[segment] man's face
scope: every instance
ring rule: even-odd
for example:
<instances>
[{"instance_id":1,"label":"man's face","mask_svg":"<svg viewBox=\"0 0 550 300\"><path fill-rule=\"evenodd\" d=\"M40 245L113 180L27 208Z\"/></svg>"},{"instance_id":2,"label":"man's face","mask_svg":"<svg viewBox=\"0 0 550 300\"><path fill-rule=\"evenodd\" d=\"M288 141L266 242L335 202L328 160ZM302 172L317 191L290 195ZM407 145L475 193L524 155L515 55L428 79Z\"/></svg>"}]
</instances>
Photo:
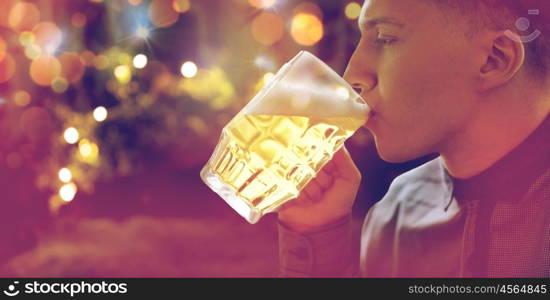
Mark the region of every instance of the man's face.
<instances>
[{"instance_id":1,"label":"man's face","mask_svg":"<svg viewBox=\"0 0 550 300\"><path fill-rule=\"evenodd\" d=\"M453 137L457 135L468 121L475 101L474 85L475 75L479 70L479 56L472 52L479 50L463 34L459 33L458 24L451 24L439 10L421 0L366 0L363 6L359 24L362 37L349 63L345 76L346 80L362 90L361 94L373 110L374 114L365 125L373 134L379 154L384 160L392 162L402 162L432 153L441 152L452 143Z\"/></svg>"}]
</instances>

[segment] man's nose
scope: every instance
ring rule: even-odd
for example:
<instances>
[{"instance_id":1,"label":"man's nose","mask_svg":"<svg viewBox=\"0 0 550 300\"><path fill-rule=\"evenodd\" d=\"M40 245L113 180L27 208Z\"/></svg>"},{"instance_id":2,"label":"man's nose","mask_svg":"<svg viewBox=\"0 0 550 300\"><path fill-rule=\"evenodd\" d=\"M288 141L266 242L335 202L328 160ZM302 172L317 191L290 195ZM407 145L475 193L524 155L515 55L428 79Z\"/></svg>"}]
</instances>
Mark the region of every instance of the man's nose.
<instances>
[{"instance_id":1,"label":"man's nose","mask_svg":"<svg viewBox=\"0 0 550 300\"><path fill-rule=\"evenodd\" d=\"M353 54L348 64L343 77L359 94L367 92L375 88L377 83L377 79L376 75L365 54L363 56L358 47Z\"/></svg>"}]
</instances>

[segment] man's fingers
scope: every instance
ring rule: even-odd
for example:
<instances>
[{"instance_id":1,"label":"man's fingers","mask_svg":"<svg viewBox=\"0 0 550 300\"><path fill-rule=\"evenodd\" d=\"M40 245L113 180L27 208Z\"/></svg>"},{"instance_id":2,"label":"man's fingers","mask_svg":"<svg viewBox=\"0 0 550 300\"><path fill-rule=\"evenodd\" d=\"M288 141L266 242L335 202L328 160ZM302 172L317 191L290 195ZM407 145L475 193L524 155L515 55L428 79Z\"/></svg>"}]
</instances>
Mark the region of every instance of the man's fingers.
<instances>
[{"instance_id":1,"label":"man's fingers","mask_svg":"<svg viewBox=\"0 0 550 300\"><path fill-rule=\"evenodd\" d=\"M300 193L298 197L284 204L280 208L281 211L295 206L308 206L322 200L325 192L331 188L336 180L342 180L350 182L358 182L361 178L360 172L355 165L349 153L345 147L341 147L343 148L336 152L332 160L327 163L318 173L314 179L312 179Z\"/></svg>"},{"instance_id":2,"label":"man's fingers","mask_svg":"<svg viewBox=\"0 0 550 300\"><path fill-rule=\"evenodd\" d=\"M276 211L280 212L293 207L295 206L299 206L300 205L299 201L301 200L298 198L294 199L293 199L285 203L278 207Z\"/></svg>"},{"instance_id":3,"label":"man's fingers","mask_svg":"<svg viewBox=\"0 0 550 300\"><path fill-rule=\"evenodd\" d=\"M318 201L322 198L323 194L323 190L322 189L315 179L313 179L313 180L309 182L307 186L304 188L302 192L306 194L310 201L310 203L314 203Z\"/></svg>"},{"instance_id":4,"label":"man's fingers","mask_svg":"<svg viewBox=\"0 0 550 300\"><path fill-rule=\"evenodd\" d=\"M333 183L333 179L332 176L322 169L318 172L318 173L314 180L316 180L316 181L322 190L325 190L331 187Z\"/></svg>"},{"instance_id":5,"label":"man's fingers","mask_svg":"<svg viewBox=\"0 0 550 300\"><path fill-rule=\"evenodd\" d=\"M333 163L334 158L328 162L327 163L322 169L323 170L327 173L329 174L333 174L337 173L337 169L334 162Z\"/></svg>"},{"instance_id":6,"label":"man's fingers","mask_svg":"<svg viewBox=\"0 0 550 300\"><path fill-rule=\"evenodd\" d=\"M281 209L284 209L295 206L302 206L311 204L314 200L310 198L309 194L304 191L305 189L300 192L300 193L298 197L289 201L285 203L281 206ZM310 184L312 183L311 181Z\"/></svg>"},{"instance_id":7,"label":"man's fingers","mask_svg":"<svg viewBox=\"0 0 550 300\"><path fill-rule=\"evenodd\" d=\"M340 150L336 152L331 162L333 163L332 166L338 173L338 175L341 179L352 182L357 182L361 180L361 175L359 170L356 166L351 157L348 151L344 145Z\"/></svg>"}]
</instances>

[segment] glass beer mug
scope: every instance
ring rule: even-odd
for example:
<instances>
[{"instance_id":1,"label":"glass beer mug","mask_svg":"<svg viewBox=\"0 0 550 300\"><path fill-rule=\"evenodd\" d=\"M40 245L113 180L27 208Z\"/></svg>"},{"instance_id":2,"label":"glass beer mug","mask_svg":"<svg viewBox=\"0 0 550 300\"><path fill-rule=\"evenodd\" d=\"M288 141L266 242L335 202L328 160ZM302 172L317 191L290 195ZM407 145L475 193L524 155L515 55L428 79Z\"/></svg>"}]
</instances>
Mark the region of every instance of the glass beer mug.
<instances>
[{"instance_id":1,"label":"glass beer mug","mask_svg":"<svg viewBox=\"0 0 550 300\"><path fill-rule=\"evenodd\" d=\"M264 214L275 211L282 204L297 197L300 192L343 145L345 141L365 122L369 113L369 109L366 103L347 82L328 66L309 52L301 51L278 71L271 82L267 85L223 128L219 142L210 159L201 171L201 179L237 212L251 224L256 223Z\"/></svg>"}]
</instances>

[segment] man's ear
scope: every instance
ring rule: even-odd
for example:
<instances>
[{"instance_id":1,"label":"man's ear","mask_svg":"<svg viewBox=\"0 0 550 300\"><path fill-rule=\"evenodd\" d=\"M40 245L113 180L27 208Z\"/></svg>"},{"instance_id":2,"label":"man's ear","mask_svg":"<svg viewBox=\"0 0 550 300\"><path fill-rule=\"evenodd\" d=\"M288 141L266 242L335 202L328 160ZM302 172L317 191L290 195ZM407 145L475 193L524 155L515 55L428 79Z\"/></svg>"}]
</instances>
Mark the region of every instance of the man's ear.
<instances>
[{"instance_id":1,"label":"man's ear","mask_svg":"<svg viewBox=\"0 0 550 300\"><path fill-rule=\"evenodd\" d=\"M481 89L486 90L492 89L506 83L513 78L515 74L519 71L523 64L525 59L525 51L524 44L518 41L515 41L507 36L507 31L501 31L491 36L488 41L487 53L485 55L485 60L483 65L480 69Z\"/></svg>"}]
</instances>

